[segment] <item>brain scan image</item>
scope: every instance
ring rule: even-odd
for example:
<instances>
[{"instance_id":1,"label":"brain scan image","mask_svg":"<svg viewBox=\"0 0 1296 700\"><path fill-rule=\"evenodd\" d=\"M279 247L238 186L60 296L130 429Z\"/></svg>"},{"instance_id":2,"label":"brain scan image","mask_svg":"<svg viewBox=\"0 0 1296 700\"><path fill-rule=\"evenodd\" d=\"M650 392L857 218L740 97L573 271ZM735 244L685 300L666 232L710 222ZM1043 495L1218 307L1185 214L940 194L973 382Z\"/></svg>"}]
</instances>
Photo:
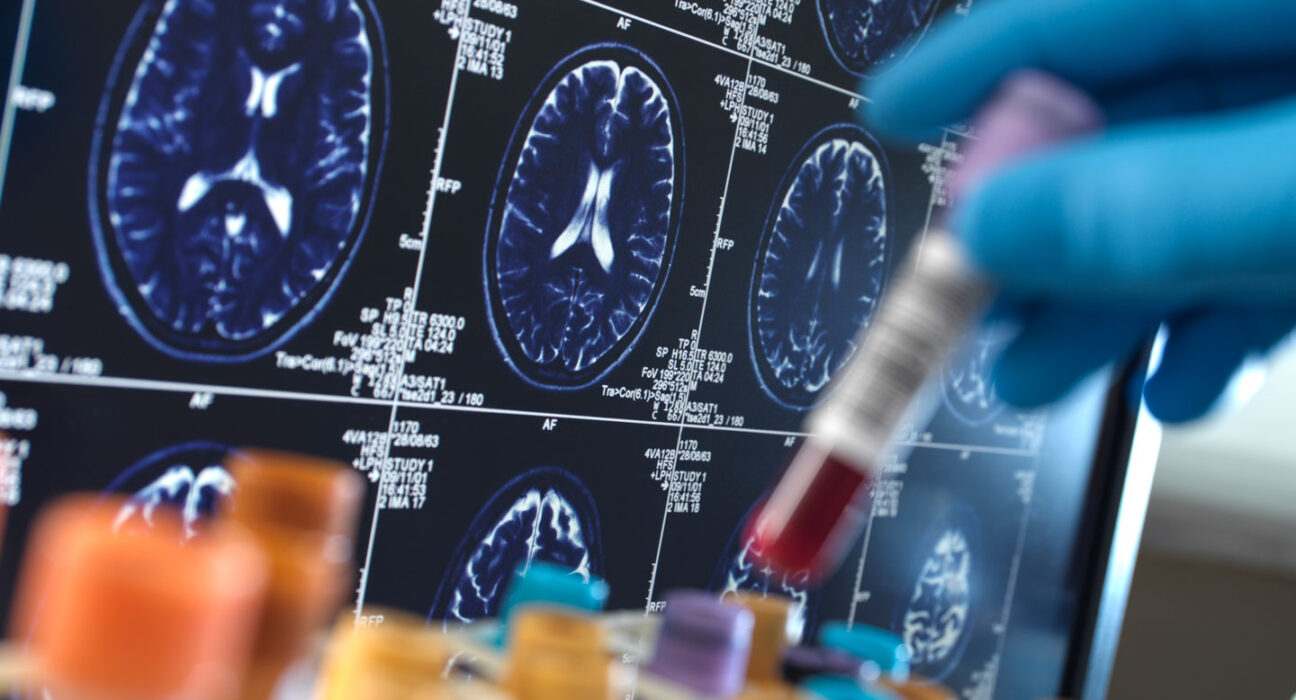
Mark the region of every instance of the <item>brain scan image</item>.
<instances>
[{"instance_id":1,"label":"brain scan image","mask_svg":"<svg viewBox=\"0 0 1296 700\"><path fill-rule=\"evenodd\" d=\"M934 15L939 4L939 0L818 0L820 20L826 38L833 55L844 68L858 75L866 75L880 64L903 55L910 41L923 33Z\"/></svg>"},{"instance_id":2,"label":"brain scan image","mask_svg":"<svg viewBox=\"0 0 1296 700\"><path fill-rule=\"evenodd\" d=\"M834 374L855 352L857 331L868 324L886 281L888 257L888 214L887 167L881 150L867 133L854 125L838 125L821 131L796 155L770 211L755 263L749 306L750 345L761 386L774 401L797 410L811 407Z\"/></svg>"},{"instance_id":3,"label":"brain scan image","mask_svg":"<svg viewBox=\"0 0 1296 700\"><path fill-rule=\"evenodd\" d=\"M181 515L186 539L194 536L200 523L210 516L235 489L233 477L221 466L232 449L219 443L190 442L159 450L130 466L106 488L105 492L130 494L115 517L115 527L119 528L131 522L142 522L150 527L158 508L170 508Z\"/></svg>"},{"instance_id":4,"label":"brain scan image","mask_svg":"<svg viewBox=\"0 0 1296 700\"><path fill-rule=\"evenodd\" d=\"M962 421L972 426L982 425L1000 414L1005 407L995 393L992 372L995 361L1012 337L1005 329L988 328L974 335L957 351L953 354L943 370L942 397L949 411Z\"/></svg>"},{"instance_id":5,"label":"brain scan image","mask_svg":"<svg viewBox=\"0 0 1296 700\"><path fill-rule=\"evenodd\" d=\"M380 26L367 0L146 0L124 41L106 86L91 157L89 194L95 243L105 284L122 314L151 345L175 357L203 361L241 361L264 354L287 340L314 317L339 283L364 233L386 138L386 82Z\"/></svg>"},{"instance_id":6,"label":"brain scan image","mask_svg":"<svg viewBox=\"0 0 1296 700\"><path fill-rule=\"evenodd\" d=\"M789 574L779 572L757 562L758 554L754 537L744 537L744 525L751 516L754 507L740 522L718 563L710 584L710 590L721 593L722 597L744 593L765 597L775 595L786 597L792 601L788 632L794 640L808 637L814 622L814 601L812 596L808 572Z\"/></svg>"},{"instance_id":7,"label":"brain scan image","mask_svg":"<svg viewBox=\"0 0 1296 700\"><path fill-rule=\"evenodd\" d=\"M675 96L658 66L636 49L619 45L599 45L582 50L562 61L541 84L517 126L496 187L484 254L484 276L494 337L508 364L526 381L545 388L574 389L589 386L615 367L635 343L653 311L667 277L675 248L684 173L683 142Z\"/></svg>"},{"instance_id":8,"label":"brain scan image","mask_svg":"<svg viewBox=\"0 0 1296 700\"><path fill-rule=\"evenodd\" d=\"M467 622L496 615L513 572L528 567L533 561L543 561L569 568L572 575L585 581L602 576L602 548L598 517L592 497L584 485L567 471L551 467L541 467L524 473L510 481L491 498L473 521L452 558L440 585L429 618L455 622Z\"/></svg>"},{"instance_id":9,"label":"brain scan image","mask_svg":"<svg viewBox=\"0 0 1296 700\"><path fill-rule=\"evenodd\" d=\"M921 558L912 591L902 603L895 629L904 639L912 654L912 665L916 672L939 680L949 674L957 665L970 636L970 623L977 592L975 588L976 567L980 566L979 531L975 517L967 507L951 507L935 519L932 529L919 551Z\"/></svg>"}]
</instances>

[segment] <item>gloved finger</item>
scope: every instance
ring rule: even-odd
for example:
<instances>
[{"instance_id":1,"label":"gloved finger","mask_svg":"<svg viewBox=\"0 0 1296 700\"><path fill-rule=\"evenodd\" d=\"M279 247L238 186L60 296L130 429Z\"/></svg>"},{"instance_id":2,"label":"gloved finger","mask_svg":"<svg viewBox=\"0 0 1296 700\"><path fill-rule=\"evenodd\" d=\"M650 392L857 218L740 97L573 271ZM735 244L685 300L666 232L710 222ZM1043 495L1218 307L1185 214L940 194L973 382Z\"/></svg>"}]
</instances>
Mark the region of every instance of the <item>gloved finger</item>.
<instances>
[{"instance_id":1,"label":"gloved finger","mask_svg":"<svg viewBox=\"0 0 1296 700\"><path fill-rule=\"evenodd\" d=\"M1109 125L1174 116L1192 115L1254 105L1296 94L1296 60L1278 64L1235 68L1187 70L1174 72L1106 90L1097 96Z\"/></svg>"},{"instance_id":2,"label":"gloved finger","mask_svg":"<svg viewBox=\"0 0 1296 700\"><path fill-rule=\"evenodd\" d=\"M1180 423L1195 420L1208 413L1228 387L1236 372L1250 356L1266 352L1290 333L1296 314L1258 311L1209 310L1172 319L1168 325L1168 334L1160 366L1144 386L1144 398L1151 412L1165 423Z\"/></svg>"},{"instance_id":3,"label":"gloved finger","mask_svg":"<svg viewBox=\"0 0 1296 700\"><path fill-rule=\"evenodd\" d=\"M966 119L1010 71L1029 66L1051 72L1095 94L1163 74L1217 66L1221 68L1286 62L1296 57L1296 43L1291 40L1289 27L1296 25L1296 4L1288 0L1249 0L1231 3L1214 0L1030 0L1003 0L978 6L965 17L951 16L928 34L908 57L869 83L870 122L884 132L910 136Z\"/></svg>"},{"instance_id":4,"label":"gloved finger","mask_svg":"<svg viewBox=\"0 0 1296 700\"><path fill-rule=\"evenodd\" d=\"M1085 377L1114 360L1127 356L1156 330L1158 323L1154 316L1094 307L1071 306L1042 309L1025 317L1021 331L1000 355L994 370L995 391L1005 402L1024 407L1039 406L1059 399Z\"/></svg>"},{"instance_id":5,"label":"gloved finger","mask_svg":"<svg viewBox=\"0 0 1296 700\"><path fill-rule=\"evenodd\" d=\"M1291 204L1291 188L1296 179L1296 161L1280 146L1296 137L1296 101L1223 117L1198 118L1186 123L1132 125L1058 148L1008 166L965 199L955 217L954 230L962 236L973 259L1011 294L1128 303L1165 312L1199 302L1237 302L1292 306L1296 301L1296 215Z\"/></svg>"}]
</instances>

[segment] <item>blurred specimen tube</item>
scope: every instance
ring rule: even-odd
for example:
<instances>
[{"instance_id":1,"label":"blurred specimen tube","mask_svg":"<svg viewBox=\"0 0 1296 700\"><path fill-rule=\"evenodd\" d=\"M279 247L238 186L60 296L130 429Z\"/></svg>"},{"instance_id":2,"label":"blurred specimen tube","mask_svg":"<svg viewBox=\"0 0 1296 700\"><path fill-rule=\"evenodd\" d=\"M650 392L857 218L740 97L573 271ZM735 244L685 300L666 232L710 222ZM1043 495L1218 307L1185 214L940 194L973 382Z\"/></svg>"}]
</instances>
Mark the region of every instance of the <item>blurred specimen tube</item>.
<instances>
[{"instance_id":1,"label":"blurred specimen tube","mask_svg":"<svg viewBox=\"0 0 1296 700\"><path fill-rule=\"evenodd\" d=\"M234 453L227 466L238 487L226 510L229 519L249 529L267 555L271 566L267 598L254 648L254 662L244 679L242 700L265 700L273 695L285 671L305 655L309 640L325 625L340 604L353 574L351 560L354 536L364 487L361 479L349 466L327 460L277 452L247 450Z\"/></svg>"},{"instance_id":2,"label":"blurred specimen tube","mask_svg":"<svg viewBox=\"0 0 1296 700\"><path fill-rule=\"evenodd\" d=\"M160 508L152 514L152 527L137 522L115 528L114 519L125 500L76 494L53 503L38 516L28 545L13 614L15 637L29 639L38 682L60 700L231 700L239 695L238 678L246 667L267 582L267 563L251 536L240 528L217 526L185 542L180 516ZM28 696L40 697L43 690L33 687Z\"/></svg>"},{"instance_id":3,"label":"blurred specimen tube","mask_svg":"<svg viewBox=\"0 0 1296 700\"><path fill-rule=\"evenodd\" d=\"M749 684L781 684L783 680L781 670L783 657L789 646L789 627L792 599L777 595L764 596L754 592L742 592L733 597L732 601L747 609L753 615L753 627L750 653L746 668L746 677Z\"/></svg>"},{"instance_id":4,"label":"blurred specimen tube","mask_svg":"<svg viewBox=\"0 0 1296 700\"><path fill-rule=\"evenodd\" d=\"M610 660L606 654L603 631L594 618L573 610L532 606L515 609L509 629L509 657L503 685L518 700L608 700L612 688Z\"/></svg>"},{"instance_id":5,"label":"blurred specimen tube","mask_svg":"<svg viewBox=\"0 0 1296 700\"><path fill-rule=\"evenodd\" d=\"M428 629L424 619L393 610L382 610L375 613L382 618L382 624L357 627L350 616L342 616L336 623L326 663L316 695L319 700L394 700L400 698L437 699L450 696L443 676L454 653L452 645L443 635Z\"/></svg>"},{"instance_id":6,"label":"blurred specimen tube","mask_svg":"<svg viewBox=\"0 0 1296 700\"><path fill-rule=\"evenodd\" d=\"M752 613L743 607L718 600L714 594L697 591L676 591L667 596L663 618L651 664L647 668L652 674L689 689L717 698L734 698L743 688L751 648L754 619Z\"/></svg>"},{"instance_id":7,"label":"blurred specimen tube","mask_svg":"<svg viewBox=\"0 0 1296 700\"><path fill-rule=\"evenodd\" d=\"M820 578L837 567L845 549L861 530L870 509L870 490L891 437L922 390L983 311L993 293L993 283L976 271L959 242L950 233L936 228L915 245L900 277L883 299L871 324L859 332L858 350L837 375L824 402L807 416L807 437L766 503L749 527L756 543L754 550L768 564L784 572L808 571L812 578ZM964 162L952 179L949 193L955 207L964 195L1000 167L1035 150L1100 128L1103 120L1099 108L1086 94L1054 77L1037 71L1021 71L1010 76L975 118L977 138L969 143Z\"/></svg>"}]
</instances>

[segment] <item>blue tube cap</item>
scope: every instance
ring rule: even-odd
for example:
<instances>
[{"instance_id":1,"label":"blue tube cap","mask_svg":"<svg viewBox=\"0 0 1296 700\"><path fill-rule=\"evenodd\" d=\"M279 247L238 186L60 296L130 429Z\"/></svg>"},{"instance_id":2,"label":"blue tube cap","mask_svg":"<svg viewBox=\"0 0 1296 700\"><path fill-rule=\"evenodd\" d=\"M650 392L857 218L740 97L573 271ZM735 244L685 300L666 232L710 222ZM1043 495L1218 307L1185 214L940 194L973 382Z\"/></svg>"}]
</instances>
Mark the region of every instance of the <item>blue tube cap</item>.
<instances>
[{"instance_id":1,"label":"blue tube cap","mask_svg":"<svg viewBox=\"0 0 1296 700\"><path fill-rule=\"evenodd\" d=\"M838 676L816 676L808 679L799 686L803 690L812 696L826 700L901 700L898 696L883 689L862 686L854 680Z\"/></svg>"},{"instance_id":2,"label":"blue tube cap","mask_svg":"<svg viewBox=\"0 0 1296 700\"><path fill-rule=\"evenodd\" d=\"M819 634L819 642L821 646L840 650L864 660L876 663L881 672L902 683L908 679L911 653L904 640L889 631L864 625L855 625L849 628L844 622L834 621L822 625Z\"/></svg>"}]
</instances>

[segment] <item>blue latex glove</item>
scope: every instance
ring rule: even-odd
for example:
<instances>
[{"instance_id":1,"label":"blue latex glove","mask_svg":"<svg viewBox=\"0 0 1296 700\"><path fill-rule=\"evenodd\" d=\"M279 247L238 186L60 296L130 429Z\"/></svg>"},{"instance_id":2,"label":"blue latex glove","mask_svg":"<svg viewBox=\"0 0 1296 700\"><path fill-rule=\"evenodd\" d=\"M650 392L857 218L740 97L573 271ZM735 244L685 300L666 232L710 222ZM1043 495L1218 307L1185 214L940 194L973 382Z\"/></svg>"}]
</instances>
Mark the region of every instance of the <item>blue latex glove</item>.
<instances>
[{"instance_id":1,"label":"blue latex glove","mask_svg":"<svg viewBox=\"0 0 1296 700\"><path fill-rule=\"evenodd\" d=\"M997 392L1011 403L1034 405L1055 400L1087 374L1132 351L1164 320L1170 329L1162 364L1144 388L1149 408L1165 421L1185 421L1206 413L1248 355L1269 350L1296 325L1296 38L1296 0L1004 0L979 2L967 18L951 18L926 37L909 57L866 86L872 100L870 123L881 132L903 138L929 137L943 125L965 120L1010 71L1029 66L1049 71L1092 93L1103 106L1111 123L1105 133L1040 153L1007 168L961 204L954 226L975 258L1022 307L1023 332L1004 352L996 369Z\"/></svg>"}]
</instances>

